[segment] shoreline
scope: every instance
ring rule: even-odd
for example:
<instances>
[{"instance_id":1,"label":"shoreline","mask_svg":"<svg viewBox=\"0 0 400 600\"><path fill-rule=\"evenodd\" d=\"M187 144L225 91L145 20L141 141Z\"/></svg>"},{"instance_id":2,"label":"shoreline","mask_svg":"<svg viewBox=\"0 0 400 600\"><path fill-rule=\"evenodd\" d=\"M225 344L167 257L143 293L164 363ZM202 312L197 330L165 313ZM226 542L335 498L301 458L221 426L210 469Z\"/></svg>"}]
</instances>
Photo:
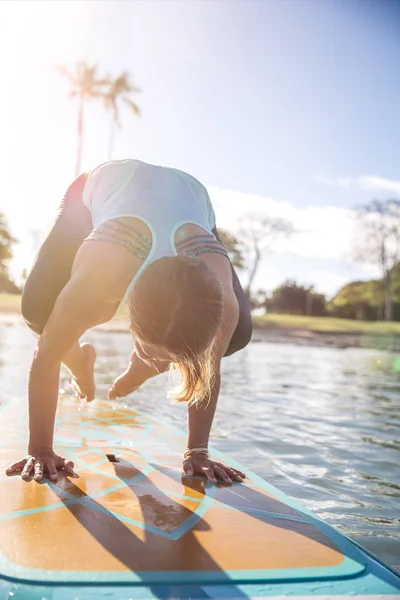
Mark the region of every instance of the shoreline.
<instances>
[{"instance_id":1,"label":"shoreline","mask_svg":"<svg viewBox=\"0 0 400 600\"><path fill-rule=\"evenodd\" d=\"M372 334L360 332L325 332L293 328L268 328L256 326L253 331L252 342L276 343L282 343L293 344L299 346L334 348L344 350L351 348L359 348L381 350L400 353L400 335L378 334Z\"/></svg>"},{"instance_id":2,"label":"shoreline","mask_svg":"<svg viewBox=\"0 0 400 600\"><path fill-rule=\"evenodd\" d=\"M400 334L365 333L360 331L349 332L341 331L321 331L291 327L259 325L256 321L253 326L253 335L250 343L267 343L272 344L281 343L300 346L336 348L344 350L350 348L365 348L395 352L400 352ZM116 333L129 333L129 325L127 321L122 319L115 319L107 323L94 327L92 331ZM0 311L0 325L7 326L24 325L24 320L18 312L12 311Z\"/></svg>"}]
</instances>

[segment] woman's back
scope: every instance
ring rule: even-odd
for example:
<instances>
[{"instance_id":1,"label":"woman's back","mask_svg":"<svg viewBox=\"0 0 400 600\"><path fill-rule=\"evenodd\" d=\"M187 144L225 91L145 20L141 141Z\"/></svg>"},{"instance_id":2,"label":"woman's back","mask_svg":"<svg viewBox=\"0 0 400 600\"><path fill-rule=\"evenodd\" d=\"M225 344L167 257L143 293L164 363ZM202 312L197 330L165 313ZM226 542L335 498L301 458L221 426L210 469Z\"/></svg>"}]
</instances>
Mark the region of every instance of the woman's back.
<instances>
[{"instance_id":1,"label":"woman's back","mask_svg":"<svg viewBox=\"0 0 400 600\"><path fill-rule=\"evenodd\" d=\"M159 258L175 256L179 253L201 253L214 251L214 247L222 250L212 231L215 226L215 215L207 192L204 186L191 176L179 170L152 165L136 160L129 159L108 162L99 166L89 174L83 193L83 202L91 212L94 230L87 239L91 241L101 241L106 243L123 244L144 261L142 265L135 274L127 292L129 292L137 278L144 269ZM192 227L185 228L184 225L195 226L195 236L191 235L189 240L189 231L193 231Z\"/></svg>"}]
</instances>

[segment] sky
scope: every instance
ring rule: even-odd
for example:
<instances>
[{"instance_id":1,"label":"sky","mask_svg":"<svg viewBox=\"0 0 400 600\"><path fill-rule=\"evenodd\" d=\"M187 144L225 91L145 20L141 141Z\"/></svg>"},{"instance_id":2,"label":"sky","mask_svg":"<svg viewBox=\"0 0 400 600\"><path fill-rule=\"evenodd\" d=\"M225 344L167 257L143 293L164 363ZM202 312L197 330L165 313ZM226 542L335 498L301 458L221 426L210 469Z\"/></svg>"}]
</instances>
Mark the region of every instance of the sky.
<instances>
[{"instance_id":1,"label":"sky","mask_svg":"<svg viewBox=\"0 0 400 600\"><path fill-rule=\"evenodd\" d=\"M236 231L245 213L255 212L289 219L297 232L289 238L279 240L266 252L255 285L269 291L289 278L331 296L348 281L378 276L376 265L355 263L352 257L357 207L374 198L400 197L399 149L400 131L399 99L400 95L400 3L395 0L268 0L112 1L0 2L0 59L2 90L0 97L0 210L5 213L13 233L19 240L10 270L15 277L31 265L37 246L51 225L65 189L74 177L76 146L77 106L68 96L68 83L57 73L57 65L71 67L81 58L98 66L100 75L129 71L135 84L143 91L134 98L143 112L139 119L126 112L122 114L123 128L116 135L113 158L133 158L186 170L205 184L215 207L218 226ZM82 169L89 169L106 160L111 117L100 102L87 104Z\"/></svg>"}]
</instances>

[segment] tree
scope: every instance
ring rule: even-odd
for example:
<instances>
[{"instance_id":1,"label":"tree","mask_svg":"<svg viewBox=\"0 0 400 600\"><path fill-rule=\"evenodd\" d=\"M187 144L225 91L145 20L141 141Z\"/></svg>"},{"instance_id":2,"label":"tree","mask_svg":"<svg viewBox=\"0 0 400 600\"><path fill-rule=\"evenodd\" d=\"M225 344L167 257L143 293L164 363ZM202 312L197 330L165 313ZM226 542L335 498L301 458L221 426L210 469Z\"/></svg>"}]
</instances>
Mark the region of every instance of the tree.
<instances>
[{"instance_id":1,"label":"tree","mask_svg":"<svg viewBox=\"0 0 400 600\"><path fill-rule=\"evenodd\" d=\"M251 291L255 276L263 256L268 249L269 251L274 241L283 236L286 237L290 235L294 232L294 227L288 220L279 218L273 218L268 216L264 213L248 213L242 220L239 230L239 237L244 246L244 253L246 257L245 264L245 269L248 275L247 284L245 291L249 299L251 296Z\"/></svg>"},{"instance_id":2,"label":"tree","mask_svg":"<svg viewBox=\"0 0 400 600\"><path fill-rule=\"evenodd\" d=\"M381 278L367 281L357 281L351 282L345 285L339 290L330 303L330 313L335 316L361 320L379 320L382 316L382 309L384 305L385 295L384 282ZM390 271L391 285L391 294L393 309L392 320L400 320L400 262Z\"/></svg>"},{"instance_id":3,"label":"tree","mask_svg":"<svg viewBox=\"0 0 400 600\"><path fill-rule=\"evenodd\" d=\"M285 314L307 315L322 316L326 315L326 298L321 294L316 293L312 287L307 287L297 284L295 281L289 280L274 290L271 298L266 300L265 304L267 309L271 311Z\"/></svg>"},{"instance_id":4,"label":"tree","mask_svg":"<svg viewBox=\"0 0 400 600\"><path fill-rule=\"evenodd\" d=\"M12 258L12 245L17 241L11 234L9 229L4 215L0 211L0 274L8 273L7 265L8 261Z\"/></svg>"},{"instance_id":5,"label":"tree","mask_svg":"<svg viewBox=\"0 0 400 600\"><path fill-rule=\"evenodd\" d=\"M240 270L244 269L244 258L242 249L239 241L236 236L226 230L218 228L218 234L223 246L228 253L230 259L234 267Z\"/></svg>"},{"instance_id":6,"label":"tree","mask_svg":"<svg viewBox=\"0 0 400 600\"><path fill-rule=\"evenodd\" d=\"M357 223L358 233L355 246L355 258L359 261L377 263L381 271L384 294L384 316L387 321L392 320L393 314L392 287L392 271L400 259L400 201L393 199L383 200L373 200L359 210Z\"/></svg>"},{"instance_id":7,"label":"tree","mask_svg":"<svg viewBox=\"0 0 400 600\"><path fill-rule=\"evenodd\" d=\"M58 72L67 79L70 85L69 98L78 98L77 144L76 169L77 177L81 171L81 163L83 143L84 109L85 100L100 99L104 97L103 87L108 83L106 79L100 79L97 75L97 65L90 66L84 61L78 61L75 65L75 70L71 71L64 67L59 67Z\"/></svg>"},{"instance_id":8,"label":"tree","mask_svg":"<svg viewBox=\"0 0 400 600\"><path fill-rule=\"evenodd\" d=\"M4 291L14 293L20 291L10 279L8 273L8 263L12 257L12 245L18 241L12 236L4 216L1 212L0 214L0 291Z\"/></svg>"},{"instance_id":9,"label":"tree","mask_svg":"<svg viewBox=\"0 0 400 600\"><path fill-rule=\"evenodd\" d=\"M110 76L107 79L107 88L104 94L104 101L107 110L110 110L111 114L111 123L108 153L108 159L111 161L116 127L121 128L120 119L120 112L119 101L125 104L132 112L135 116L140 116L140 108L129 98L129 94L135 93L139 93L141 90L131 83L129 74L124 72L113 80Z\"/></svg>"},{"instance_id":10,"label":"tree","mask_svg":"<svg viewBox=\"0 0 400 600\"><path fill-rule=\"evenodd\" d=\"M251 300L250 301L250 305L252 310L257 309L264 309L264 313L267 309L267 304L269 299L268 294L265 290L261 289L259 289L254 292L252 292Z\"/></svg>"},{"instance_id":11,"label":"tree","mask_svg":"<svg viewBox=\"0 0 400 600\"><path fill-rule=\"evenodd\" d=\"M379 308L382 304L382 289L381 282L376 280L370 281L359 281L351 282L343 286L337 293L332 300L331 305L331 313L336 316L346 318L361 320L377 319Z\"/></svg>"}]
</instances>

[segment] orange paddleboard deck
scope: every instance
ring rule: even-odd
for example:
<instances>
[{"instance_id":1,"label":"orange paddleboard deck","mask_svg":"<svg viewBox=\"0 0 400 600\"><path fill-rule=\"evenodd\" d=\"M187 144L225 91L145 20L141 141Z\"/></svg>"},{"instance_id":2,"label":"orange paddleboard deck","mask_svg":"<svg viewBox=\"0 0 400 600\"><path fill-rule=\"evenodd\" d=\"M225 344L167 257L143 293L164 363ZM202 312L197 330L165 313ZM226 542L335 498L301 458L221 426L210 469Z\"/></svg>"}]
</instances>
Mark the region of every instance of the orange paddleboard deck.
<instances>
[{"instance_id":1,"label":"orange paddleboard deck","mask_svg":"<svg viewBox=\"0 0 400 600\"><path fill-rule=\"evenodd\" d=\"M146 415L117 404L99 401L81 407L77 399L65 396L60 399L56 429L56 449L75 462L77 478L61 476L57 483L24 482L18 477L0 476L0 577L29 583L109 584L130 583L137 585L199 583L324 580L352 577L365 571L367 561L363 553L347 539L253 473L244 483L236 483L229 487L211 485L201 478L182 477L181 459L186 443L185 434ZM0 456L2 471L26 452L27 423L14 403L2 410ZM215 452L219 460L232 461Z\"/></svg>"}]
</instances>

